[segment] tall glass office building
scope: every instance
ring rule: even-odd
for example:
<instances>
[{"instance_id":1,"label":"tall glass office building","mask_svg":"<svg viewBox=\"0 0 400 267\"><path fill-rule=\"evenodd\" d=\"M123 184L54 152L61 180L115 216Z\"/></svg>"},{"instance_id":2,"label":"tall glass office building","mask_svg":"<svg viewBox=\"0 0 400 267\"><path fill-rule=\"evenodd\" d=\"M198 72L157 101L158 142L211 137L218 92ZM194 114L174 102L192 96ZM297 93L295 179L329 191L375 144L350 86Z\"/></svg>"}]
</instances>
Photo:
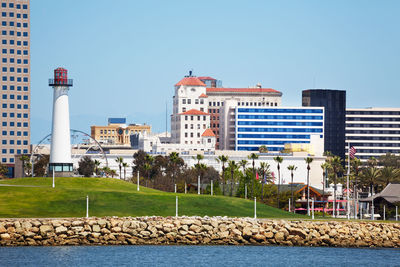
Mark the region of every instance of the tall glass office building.
<instances>
[{"instance_id":1,"label":"tall glass office building","mask_svg":"<svg viewBox=\"0 0 400 267\"><path fill-rule=\"evenodd\" d=\"M0 83L1 93L0 118L1 122L0 141L1 156L0 163L8 165L10 171L9 176L12 176L15 155L28 153L28 149L30 141L30 39L30 23L29 0L1 0L1 74Z\"/></svg>"},{"instance_id":2,"label":"tall glass office building","mask_svg":"<svg viewBox=\"0 0 400 267\"><path fill-rule=\"evenodd\" d=\"M329 151L338 156L344 159L345 155L345 129L346 107L346 90L313 89L303 90L302 95L302 107L325 107L325 126L324 130L325 134L324 146L325 151Z\"/></svg>"},{"instance_id":3,"label":"tall glass office building","mask_svg":"<svg viewBox=\"0 0 400 267\"><path fill-rule=\"evenodd\" d=\"M313 135L320 139L324 138L324 107L308 107L310 108L301 107L245 108L241 108L237 107L235 111L235 134L236 146L235 150L250 151L257 151L261 145L265 145L269 151L280 151L284 149L285 144L309 144Z\"/></svg>"}]
</instances>

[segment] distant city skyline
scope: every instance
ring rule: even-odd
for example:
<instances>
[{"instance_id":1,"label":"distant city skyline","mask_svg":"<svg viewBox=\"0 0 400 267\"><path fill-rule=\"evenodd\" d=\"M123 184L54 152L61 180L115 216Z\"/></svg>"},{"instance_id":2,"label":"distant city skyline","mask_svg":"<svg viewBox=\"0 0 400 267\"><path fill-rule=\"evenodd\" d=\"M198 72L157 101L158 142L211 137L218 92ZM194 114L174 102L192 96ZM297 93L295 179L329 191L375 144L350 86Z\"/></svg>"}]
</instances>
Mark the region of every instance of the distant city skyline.
<instances>
[{"instance_id":1,"label":"distant city skyline","mask_svg":"<svg viewBox=\"0 0 400 267\"><path fill-rule=\"evenodd\" d=\"M310 1L249 1L211 1L193 2L171 1L118 1L118 4L107 1L44 1L31 2L31 142L36 143L51 131L52 92L47 85L47 79L51 78L53 69L61 67L68 69L70 77L74 79L74 86L70 92L71 128L90 133L90 126L106 124L108 117L127 117L128 122L151 124L153 132L165 131L165 103L171 115L174 84L191 70L195 76L209 76L221 80L224 87L247 87L261 83L264 88L272 88L282 92L282 106L301 106L301 90L313 88L347 90L347 107L398 107L400 77L398 73L400 58L398 50L400 42L398 9L400 5L399 1L338 1L332 2Z\"/></svg>"}]
</instances>

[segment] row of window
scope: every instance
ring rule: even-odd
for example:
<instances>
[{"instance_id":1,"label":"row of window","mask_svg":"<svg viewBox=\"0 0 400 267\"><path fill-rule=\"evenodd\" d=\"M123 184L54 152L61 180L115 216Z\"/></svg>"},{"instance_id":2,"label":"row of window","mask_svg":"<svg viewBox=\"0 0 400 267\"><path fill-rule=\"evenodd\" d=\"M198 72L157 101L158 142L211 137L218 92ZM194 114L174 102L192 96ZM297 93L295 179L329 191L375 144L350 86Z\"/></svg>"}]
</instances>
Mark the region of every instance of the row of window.
<instances>
[{"instance_id":1,"label":"row of window","mask_svg":"<svg viewBox=\"0 0 400 267\"><path fill-rule=\"evenodd\" d=\"M28 118L28 114L26 113L23 114L23 116L21 113L17 113L17 118L21 118L22 115L23 117L24 118ZM11 113L13 112L9 113L9 117L13 118L15 117L15 113ZM7 117L8 114L5 112L3 112L2 115L2 117Z\"/></svg>"},{"instance_id":2,"label":"row of window","mask_svg":"<svg viewBox=\"0 0 400 267\"><path fill-rule=\"evenodd\" d=\"M195 102L193 103L198 104L204 104L204 99L195 99ZM191 99L182 99L182 104L191 104Z\"/></svg>"},{"instance_id":3,"label":"row of window","mask_svg":"<svg viewBox=\"0 0 400 267\"><path fill-rule=\"evenodd\" d=\"M259 108L255 109L247 108L238 108L238 112L257 113L323 113L323 110L321 109L289 109L285 108L269 109Z\"/></svg>"},{"instance_id":4,"label":"row of window","mask_svg":"<svg viewBox=\"0 0 400 267\"><path fill-rule=\"evenodd\" d=\"M7 50L9 53L10 54L15 54L15 49L8 49L8 50L5 48L2 49L2 54L7 54ZM21 55L21 53L24 55L28 55L28 50L22 50L24 51L18 50L16 50L18 55Z\"/></svg>"},{"instance_id":5,"label":"row of window","mask_svg":"<svg viewBox=\"0 0 400 267\"><path fill-rule=\"evenodd\" d=\"M400 137L396 137L378 136L346 136L346 139L349 140L378 140L385 141L383 140L390 141L399 141L400 139Z\"/></svg>"},{"instance_id":6,"label":"row of window","mask_svg":"<svg viewBox=\"0 0 400 267\"><path fill-rule=\"evenodd\" d=\"M197 117L197 121L198 119L200 122L201 118L202 117L203 117L203 121L206 121L206 116L195 116L190 116L190 120L192 120L193 121L195 117ZM186 115L185 118L185 120L189 120L189 116Z\"/></svg>"},{"instance_id":7,"label":"row of window","mask_svg":"<svg viewBox=\"0 0 400 267\"><path fill-rule=\"evenodd\" d=\"M22 95L17 95L17 100L22 100L22 96L23 98L23 100L28 100L28 95L20 96ZM9 97L9 99L15 99L15 95L14 94L10 94ZM8 94L7 96L7 94L3 94L2 97L2 99L7 99Z\"/></svg>"},{"instance_id":8,"label":"row of window","mask_svg":"<svg viewBox=\"0 0 400 267\"><path fill-rule=\"evenodd\" d=\"M400 134L400 131L392 130L346 130L346 134Z\"/></svg>"},{"instance_id":9,"label":"row of window","mask_svg":"<svg viewBox=\"0 0 400 267\"><path fill-rule=\"evenodd\" d=\"M302 133L306 132L317 133L322 133L324 129L320 128L276 128L254 128L238 127L238 132L295 132Z\"/></svg>"},{"instance_id":10,"label":"row of window","mask_svg":"<svg viewBox=\"0 0 400 267\"><path fill-rule=\"evenodd\" d=\"M28 37L28 32L22 32L18 31L10 30L8 34L10 36L14 36L16 35L18 37L22 36L24 37ZM2 30L2 35L5 36L7 35L7 30Z\"/></svg>"},{"instance_id":11,"label":"row of window","mask_svg":"<svg viewBox=\"0 0 400 267\"><path fill-rule=\"evenodd\" d=\"M182 110L182 112L186 112L187 111L186 107L183 107ZM202 107L201 106L200 111L204 112L204 108Z\"/></svg>"},{"instance_id":12,"label":"row of window","mask_svg":"<svg viewBox=\"0 0 400 267\"><path fill-rule=\"evenodd\" d=\"M346 114L353 115L400 115L400 111L352 111L346 110Z\"/></svg>"},{"instance_id":13,"label":"row of window","mask_svg":"<svg viewBox=\"0 0 400 267\"><path fill-rule=\"evenodd\" d=\"M13 40L2 39L2 44L5 45L9 44L10 45L15 45L15 41ZM17 40L16 43L17 46L28 46L28 41L21 41Z\"/></svg>"},{"instance_id":14,"label":"row of window","mask_svg":"<svg viewBox=\"0 0 400 267\"><path fill-rule=\"evenodd\" d=\"M275 102L268 103L270 102L238 102L238 106L254 106L252 105L257 106L278 106L278 103L277 102L273 103Z\"/></svg>"},{"instance_id":15,"label":"row of window","mask_svg":"<svg viewBox=\"0 0 400 267\"><path fill-rule=\"evenodd\" d=\"M209 106L223 106L224 103L222 102L217 102L219 101L215 102L209 102Z\"/></svg>"},{"instance_id":16,"label":"row of window","mask_svg":"<svg viewBox=\"0 0 400 267\"><path fill-rule=\"evenodd\" d=\"M358 149L357 147L357 153L385 153L385 154L387 153L391 153L396 154L400 152L400 150L398 149Z\"/></svg>"},{"instance_id":17,"label":"row of window","mask_svg":"<svg viewBox=\"0 0 400 267\"><path fill-rule=\"evenodd\" d=\"M11 12L9 12L8 15L8 17L15 18L13 17L20 18L21 18L21 14L22 16L22 18L26 19L28 18L28 14L24 13L23 14ZM2 17L7 17L7 12L2 12ZM17 16L14 16L15 15Z\"/></svg>"},{"instance_id":18,"label":"row of window","mask_svg":"<svg viewBox=\"0 0 400 267\"><path fill-rule=\"evenodd\" d=\"M21 154L21 152L25 154L26 153L28 153L28 150L26 149L23 150L19 149L9 149L8 152L10 154L15 154L15 152L16 150L16 154ZM7 154L7 149L2 149L2 154Z\"/></svg>"},{"instance_id":19,"label":"row of window","mask_svg":"<svg viewBox=\"0 0 400 267\"><path fill-rule=\"evenodd\" d=\"M15 81L15 77L13 76L11 76L10 75L9 80L7 76L2 76L2 81L6 82L6 81L10 80L8 81L13 81L11 82ZM28 82L28 77L23 77L23 79L20 78L22 77L17 77L17 82Z\"/></svg>"},{"instance_id":20,"label":"row of window","mask_svg":"<svg viewBox=\"0 0 400 267\"><path fill-rule=\"evenodd\" d=\"M209 109L209 113L220 113L220 110L218 109Z\"/></svg>"},{"instance_id":21,"label":"row of window","mask_svg":"<svg viewBox=\"0 0 400 267\"><path fill-rule=\"evenodd\" d=\"M15 131L10 131L8 132L3 130L2 133L3 136L7 136L8 133L10 136L14 136L15 135ZM22 131L17 131L17 136L28 136L28 132L27 131L21 132Z\"/></svg>"},{"instance_id":22,"label":"row of window","mask_svg":"<svg viewBox=\"0 0 400 267\"><path fill-rule=\"evenodd\" d=\"M13 26L19 27L28 28L28 23L21 23L19 22L15 23L14 21L10 21L8 24L8 26L15 27ZM7 21L2 21L2 26L7 26Z\"/></svg>"},{"instance_id":23,"label":"row of window","mask_svg":"<svg viewBox=\"0 0 400 267\"><path fill-rule=\"evenodd\" d=\"M4 100L8 98L9 96L9 99L15 99L15 95L13 94L8 95L6 94L2 94L2 99ZM22 100L22 96L23 98L23 100L28 100L28 96L27 95L21 96L23 95L17 95L17 100Z\"/></svg>"},{"instance_id":24,"label":"row of window","mask_svg":"<svg viewBox=\"0 0 400 267\"><path fill-rule=\"evenodd\" d=\"M10 91L11 89L11 91L15 90L15 87L14 85L10 85L9 87L7 85L3 85L2 88L2 90L7 90L9 88ZM22 86L24 87L18 86L16 87L17 89L17 91L21 91L21 90L23 87L23 91L28 91L28 86Z\"/></svg>"},{"instance_id":25,"label":"row of window","mask_svg":"<svg viewBox=\"0 0 400 267\"><path fill-rule=\"evenodd\" d=\"M357 147L357 151L358 151L358 147L400 147L400 143L355 143L353 144Z\"/></svg>"},{"instance_id":26,"label":"row of window","mask_svg":"<svg viewBox=\"0 0 400 267\"><path fill-rule=\"evenodd\" d=\"M192 131L190 134L190 137L194 137L194 133ZM187 138L188 137L188 133L186 131L185 133L185 137ZM200 137L200 133L197 133L197 137L199 138Z\"/></svg>"},{"instance_id":27,"label":"row of window","mask_svg":"<svg viewBox=\"0 0 400 267\"><path fill-rule=\"evenodd\" d=\"M259 147L249 147L239 146L237 149L237 150L242 151L258 151L259 149ZM285 148L283 147L268 147L268 151L281 151Z\"/></svg>"},{"instance_id":28,"label":"row of window","mask_svg":"<svg viewBox=\"0 0 400 267\"><path fill-rule=\"evenodd\" d=\"M6 163L7 162L7 158L2 158L2 163ZM15 162L14 161L14 158L10 158L9 161L11 163Z\"/></svg>"},{"instance_id":29,"label":"row of window","mask_svg":"<svg viewBox=\"0 0 400 267\"><path fill-rule=\"evenodd\" d=\"M194 129L194 124L190 124L190 126L188 124L185 124L185 129L189 129L189 126L190 128L190 129ZM201 124L197 124L197 129L201 129ZM206 129L206 124L203 124L203 129Z\"/></svg>"},{"instance_id":30,"label":"row of window","mask_svg":"<svg viewBox=\"0 0 400 267\"><path fill-rule=\"evenodd\" d=\"M400 118L398 117L346 117L346 121L400 121Z\"/></svg>"},{"instance_id":31,"label":"row of window","mask_svg":"<svg viewBox=\"0 0 400 267\"><path fill-rule=\"evenodd\" d=\"M28 122L26 122L20 123L22 122L17 122L17 127L28 127ZM9 122L8 126L13 127L15 127L15 122ZM5 120L3 123L2 121L2 126L5 127L7 127L7 123Z\"/></svg>"},{"instance_id":32,"label":"row of window","mask_svg":"<svg viewBox=\"0 0 400 267\"><path fill-rule=\"evenodd\" d=\"M21 9L22 6L22 9L26 9L24 10L28 9L28 5L26 4L22 4L24 5L18 4L14 5L14 3L9 3L8 7L11 8ZM2 3L2 8L7 8L7 3L5 2Z\"/></svg>"},{"instance_id":33,"label":"row of window","mask_svg":"<svg viewBox=\"0 0 400 267\"><path fill-rule=\"evenodd\" d=\"M11 72L15 72L15 67L9 67L11 68L3 67L2 68L2 72L7 72L7 71ZM16 71L18 73L22 73L23 70L23 73L28 73L28 68L17 68Z\"/></svg>"},{"instance_id":34,"label":"row of window","mask_svg":"<svg viewBox=\"0 0 400 267\"><path fill-rule=\"evenodd\" d=\"M238 125L259 125L278 126L323 126L323 122L300 122L294 121L296 122L286 121L285 122L279 121L261 121L263 122L258 121L254 122L255 121L240 121L239 120Z\"/></svg>"},{"instance_id":35,"label":"row of window","mask_svg":"<svg viewBox=\"0 0 400 267\"><path fill-rule=\"evenodd\" d=\"M26 140L20 141L22 140L17 140L15 143L15 140L8 140L8 143L7 140L2 140L2 145L8 145L6 144L13 145L28 145L28 141Z\"/></svg>"},{"instance_id":36,"label":"row of window","mask_svg":"<svg viewBox=\"0 0 400 267\"><path fill-rule=\"evenodd\" d=\"M346 129L348 126L349 128L352 127L369 128L400 128L400 124L357 124L347 123L346 125Z\"/></svg>"},{"instance_id":37,"label":"row of window","mask_svg":"<svg viewBox=\"0 0 400 267\"><path fill-rule=\"evenodd\" d=\"M289 142L285 141L280 141L262 140L238 140L238 145L243 144L260 145L284 145ZM292 141L289 143L309 143L309 141Z\"/></svg>"},{"instance_id":38,"label":"row of window","mask_svg":"<svg viewBox=\"0 0 400 267\"><path fill-rule=\"evenodd\" d=\"M17 59L17 64L28 64L28 59ZM9 58L9 63L15 63L15 59L13 58ZM7 63L7 58L3 57L2 59L2 63Z\"/></svg>"},{"instance_id":39,"label":"row of window","mask_svg":"<svg viewBox=\"0 0 400 267\"><path fill-rule=\"evenodd\" d=\"M238 119L257 119L270 120L274 119L285 120L323 120L323 116L307 116L297 115L299 116L291 115L238 115Z\"/></svg>"},{"instance_id":40,"label":"row of window","mask_svg":"<svg viewBox=\"0 0 400 267\"><path fill-rule=\"evenodd\" d=\"M238 134L238 138L263 138L284 139L310 139L310 135L300 135L282 134Z\"/></svg>"}]
</instances>

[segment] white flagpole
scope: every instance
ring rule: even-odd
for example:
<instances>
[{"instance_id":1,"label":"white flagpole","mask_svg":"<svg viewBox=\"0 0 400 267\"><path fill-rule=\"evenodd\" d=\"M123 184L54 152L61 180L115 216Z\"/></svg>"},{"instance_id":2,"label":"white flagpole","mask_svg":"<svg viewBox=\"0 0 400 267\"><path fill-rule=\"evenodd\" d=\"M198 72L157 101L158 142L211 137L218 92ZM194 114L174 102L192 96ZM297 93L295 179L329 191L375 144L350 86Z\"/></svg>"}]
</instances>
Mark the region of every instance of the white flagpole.
<instances>
[{"instance_id":1,"label":"white flagpole","mask_svg":"<svg viewBox=\"0 0 400 267\"><path fill-rule=\"evenodd\" d=\"M347 218L349 221L350 217L350 211L349 194L349 184L350 168L350 142L348 142L348 162L347 179Z\"/></svg>"},{"instance_id":2,"label":"white flagpole","mask_svg":"<svg viewBox=\"0 0 400 267\"><path fill-rule=\"evenodd\" d=\"M139 178L140 175L138 170L137 175L137 190L138 192L140 190L139 181L140 183Z\"/></svg>"}]
</instances>

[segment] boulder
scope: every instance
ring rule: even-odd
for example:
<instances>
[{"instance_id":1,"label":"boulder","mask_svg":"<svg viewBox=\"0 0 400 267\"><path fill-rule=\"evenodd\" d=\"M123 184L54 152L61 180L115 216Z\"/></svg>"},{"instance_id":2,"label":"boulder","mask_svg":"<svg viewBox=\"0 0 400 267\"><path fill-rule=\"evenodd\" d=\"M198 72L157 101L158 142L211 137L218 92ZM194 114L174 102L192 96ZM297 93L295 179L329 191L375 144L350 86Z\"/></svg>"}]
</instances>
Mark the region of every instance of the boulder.
<instances>
[{"instance_id":1,"label":"boulder","mask_svg":"<svg viewBox=\"0 0 400 267\"><path fill-rule=\"evenodd\" d=\"M51 232L53 231L53 227L50 225L41 225L39 228L41 234L45 234L46 233Z\"/></svg>"},{"instance_id":2,"label":"boulder","mask_svg":"<svg viewBox=\"0 0 400 267\"><path fill-rule=\"evenodd\" d=\"M60 234L67 233L68 228L67 230L67 228L63 226L60 226L56 228L55 231L56 234Z\"/></svg>"}]
</instances>

